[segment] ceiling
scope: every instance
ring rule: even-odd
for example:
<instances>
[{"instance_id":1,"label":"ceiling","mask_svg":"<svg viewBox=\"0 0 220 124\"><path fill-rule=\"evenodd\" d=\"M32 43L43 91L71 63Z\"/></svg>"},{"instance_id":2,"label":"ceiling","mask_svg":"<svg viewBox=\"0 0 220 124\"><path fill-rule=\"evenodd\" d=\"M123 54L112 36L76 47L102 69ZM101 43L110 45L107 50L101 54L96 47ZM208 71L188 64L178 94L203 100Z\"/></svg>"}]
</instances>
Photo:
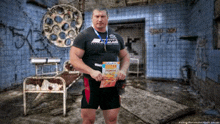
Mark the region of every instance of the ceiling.
<instances>
[{"instance_id":1,"label":"ceiling","mask_svg":"<svg viewBox=\"0 0 220 124\"><path fill-rule=\"evenodd\" d=\"M99 5L103 5L107 8L115 8L128 6L145 5L162 4L168 3L172 3L181 2L185 0L59 0L59 4L67 4L75 6L78 9L82 12L87 11L91 11L93 8L98 6Z\"/></svg>"}]
</instances>

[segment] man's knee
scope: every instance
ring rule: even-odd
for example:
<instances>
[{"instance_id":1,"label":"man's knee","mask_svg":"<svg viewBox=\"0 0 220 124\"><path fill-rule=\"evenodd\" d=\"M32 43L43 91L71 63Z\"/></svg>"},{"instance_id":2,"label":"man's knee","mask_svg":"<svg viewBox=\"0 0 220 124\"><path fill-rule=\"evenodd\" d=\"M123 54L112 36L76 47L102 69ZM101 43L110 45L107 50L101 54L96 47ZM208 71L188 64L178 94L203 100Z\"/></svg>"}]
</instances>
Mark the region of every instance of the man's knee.
<instances>
[{"instance_id":1,"label":"man's knee","mask_svg":"<svg viewBox=\"0 0 220 124\"><path fill-rule=\"evenodd\" d=\"M115 108L117 109L103 110L103 114L106 122L106 124L116 124L118 115L120 108Z\"/></svg>"},{"instance_id":2,"label":"man's knee","mask_svg":"<svg viewBox=\"0 0 220 124\"><path fill-rule=\"evenodd\" d=\"M83 122L87 122L93 124L95 122L95 118L96 118L95 114L81 113L81 116L83 120Z\"/></svg>"},{"instance_id":3,"label":"man's knee","mask_svg":"<svg viewBox=\"0 0 220 124\"><path fill-rule=\"evenodd\" d=\"M117 121L117 116L113 116L109 118L110 123L111 122L113 122Z\"/></svg>"},{"instance_id":4,"label":"man's knee","mask_svg":"<svg viewBox=\"0 0 220 124\"><path fill-rule=\"evenodd\" d=\"M117 120L117 115L110 115L112 116L108 116L106 121L109 122L107 124L110 122L111 123L118 121Z\"/></svg>"}]
</instances>

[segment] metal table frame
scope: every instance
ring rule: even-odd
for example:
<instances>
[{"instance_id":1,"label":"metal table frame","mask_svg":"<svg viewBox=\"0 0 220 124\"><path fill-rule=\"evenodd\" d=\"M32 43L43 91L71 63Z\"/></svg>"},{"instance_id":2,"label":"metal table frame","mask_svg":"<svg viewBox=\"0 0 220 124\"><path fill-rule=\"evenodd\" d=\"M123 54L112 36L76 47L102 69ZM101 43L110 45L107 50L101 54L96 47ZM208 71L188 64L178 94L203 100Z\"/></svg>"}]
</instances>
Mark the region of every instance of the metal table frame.
<instances>
[{"instance_id":1,"label":"metal table frame","mask_svg":"<svg viewBox=\"0 0 220 124\"><path fill-rule=\"evenodd\" d=\"M27 115L27 111L26 106L27 108L26 97L26 93L39 93L36 99L41 96L42 93L62 93L63 95L63 116L67 115L66 114L66 105L67 91L71 86L81 78L81 73L78 71L68 71L70 75L71 74L76 74L80 76L77 79L73 80L71 84L67 87L66 84L65 80L61 77L59 76L63 73L67 71L67 68L66 70L65 65L70 61L67 61L65 62L63 67L64 67L63 71L59 73L58 68L58 63L60 62L56 61L58 62L46 63L45 63L46 65L51 64L55 64L56 66L56 72L48 73L44 73L42 70L42 74L38 74L37 72L38 66L44 64L42 63L36 62L34 63L36 68L36 75L34 76L27 77L23 82L23 95L24 111L24 115ZM27 83L26 85L26 81L30 79L45 79L43 80L52 79L60 79L58 80L62 81L62 90L55 91L47 90L26 90ZM51 76L47 75L50 74L57 74L53 76ZM47 74L46 76L44 75Z\"/></svg>"}]
</instances>

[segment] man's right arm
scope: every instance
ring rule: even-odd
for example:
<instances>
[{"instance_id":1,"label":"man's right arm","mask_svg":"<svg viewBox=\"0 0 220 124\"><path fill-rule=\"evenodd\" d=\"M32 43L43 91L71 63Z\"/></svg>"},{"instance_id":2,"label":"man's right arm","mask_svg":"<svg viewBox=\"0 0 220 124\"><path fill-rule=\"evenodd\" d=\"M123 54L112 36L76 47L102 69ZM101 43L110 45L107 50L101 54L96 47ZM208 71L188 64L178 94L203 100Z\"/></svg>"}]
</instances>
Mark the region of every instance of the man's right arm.
<instances>
[{"instance_id":1,"label":"man's right arm","mask_svg":"<svg viewBox=\"0 0 220 124\"><path fill-rule=\"evenodd\" d=\"M85 64L82 60L83 54L84 56L85 51L81 49L74 46L72 46L70 50L70 62L76 70L77 70L83 73L88 74L97 81L101 81L102 79L102 75L100 71L94 70Z\"/></svg>"}]
</instances>

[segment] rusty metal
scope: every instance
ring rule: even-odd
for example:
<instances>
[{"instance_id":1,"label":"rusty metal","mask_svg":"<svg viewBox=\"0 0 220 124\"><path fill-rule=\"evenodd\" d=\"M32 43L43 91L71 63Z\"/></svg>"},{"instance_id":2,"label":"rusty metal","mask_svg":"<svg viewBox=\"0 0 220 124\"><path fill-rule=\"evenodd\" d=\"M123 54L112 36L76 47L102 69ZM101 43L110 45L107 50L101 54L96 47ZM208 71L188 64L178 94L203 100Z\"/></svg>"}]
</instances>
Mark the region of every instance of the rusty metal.
<instances>
[{"instance_id":1,"label":"rusty metal","mask_svg":"<svg viewBox=\"0 0 220 124\"><path fill-rule=\"evenodd\" d=\"M44 34L50 42L59 47L68 47L72 46L73 43L75 38L79 32L80 29L82 25L83 21L82 15L80 11L74 7L66 4L59 4L61 5L56 5L49 9L48 10L46 14L44 15L43 20L43 30Z\"/></svg>"},{"instance_id":2,"label":"rusty metal","mask_svg":"<svg viewBox=\"0 0 220 124\"><path fill-rule=\"evenodd\" d=\"M24 115L28 114L27 113L26 106L27 108L26 101L26 94L29 93L38 93L40 94L36 97L40 97L42 93L62 93L63 95L63 114L65 117L66 113L66 106L67 90L75 83L81 78L82 74L78 71L75 70L71 65L69 61L64 62L63 69L63 71L62 72L58 72L58 68L57 65L60 61L59 59L41 58L32 58L31 61L31 63L35 64L36 70L36 75L25 78L24 82L23 83L23 95L24 111ZM48 73L44 73L42 70L42 74L38 74L37 67L40 65L47 65L49 64L56 65L56 71L54 72ZM54 75L50 76L52 75L50 74L56 74Z\"/></svg>"}]
</instances>

